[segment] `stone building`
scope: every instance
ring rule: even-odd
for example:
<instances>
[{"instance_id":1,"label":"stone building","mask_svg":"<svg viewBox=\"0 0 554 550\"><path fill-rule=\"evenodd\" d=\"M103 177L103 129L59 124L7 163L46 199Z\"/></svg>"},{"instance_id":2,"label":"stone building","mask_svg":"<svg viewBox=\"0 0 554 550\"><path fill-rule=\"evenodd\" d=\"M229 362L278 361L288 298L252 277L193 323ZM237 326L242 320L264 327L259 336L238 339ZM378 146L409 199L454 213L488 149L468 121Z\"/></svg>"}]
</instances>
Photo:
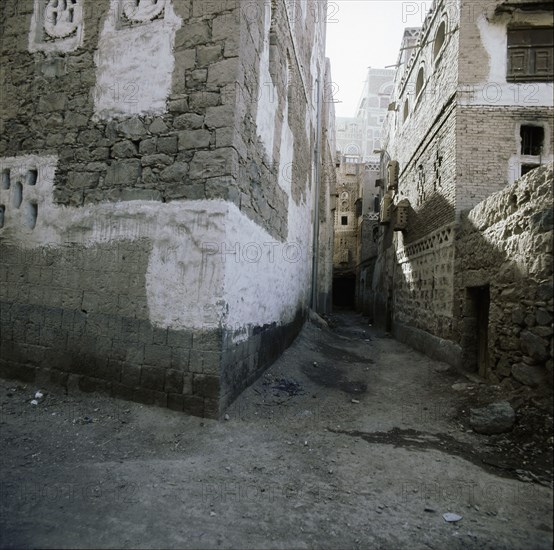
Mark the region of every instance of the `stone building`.
<instances>
[{"instance_id":1,"label":"stone building","mask_svg":"<svg viewBox=\"0 0 554 550\"><path fill-rule=\"evenodd\" d=\"M477 347L466 344L476 339L476 324L467 313L478 302L485 304L500 292L490 271L479 278L465 277L467 251L459 250L460 221L470 208L478 227L485 227L478 218L488 207L477 205L495 193L502 193L523 175L553 160L553 105L552 2L487 0L479 3L467 0L439 0L434 3L413 46L414 28L405 34L402 52L411 51L410 56L401 55L394 85L394 110L387 113L381 171L384 195L381 208L380 254L373 283L376 295L375 316L380 325L393 330L397 337L436 357L456 365L472 365L491 380L507 370L500 362L514 360L524 344L516 343L510 358L493 350L503 349L503 335L491 333L486 308L481 311L481 342L488 341L478 357ZM507 262L518 262L515 249L500 242L503 238L526 248L523 233L498 235L491 245L505 250ZM513 205L532 216L534 212L525 193ZM553 307L549 300L539 300L538 309ZM504 209L497 219L510 216L510 209ZM547 247L547 237L540 236L541 247ZM516 282L518 297L524 281ZM471 347L474 357L470 360L467 355ZM538 278L547 277L547 267ZM479 238L489 239L485 231Z\"/></svg>"},{"instance_id":2,"label":"stone building","mask_svg":"<svg viewBox=\"0 0 554 550\"><path fill-rule=\"evenodd\" d=\"M336 306L354 308L355 303L356 283L355 279L357 260L358 223L357 206L359 202L360 187L362 183L364 163L356 162L353 158L343 156L337 169L336 188L336 208L334 218L333 282L333 302Z\"/></svg>"},{"instance_id":3,"label":"stone building","mask_svg":"<svg viewBox=\"0 0 554 550\"><path fill-rule=\"evenodd\" d=\"M366 162L364 166L364 175L360 195L361 207L358 211L357 252L356 279L356 310L373 319L373 289L372 285L378 254L380 195L379 183L380 167L378 162Z\"/></svg>"},{"instance_id":4,"label":"stone building","mask_svg":"<svg viewBox=\"0 0 554 550\"><path fill-rule=\"evenodd\" d=\"M377 240L379 197L379 189L375 187L379 169L379 163L358 162L352 157L344 155L337 169L336 186L337 207L335 212L334 221L333 294L335 305L347 307L368 313L372 294L371 285L374 264L377 254Z\"/></svg>"},{"instance_id":5,"label":"stone building","mask_svg":"<svg viewBox=\"0 0 554 550\"><path fill-rule=\"evenodd\" d=\"M341 154L359 158L362 161L373 161L378 160L379 154L374 152L381 149L381 132L392 94L395 71L390 69L382 69L368 68L367 74L354 117L337 117L337 146Z\"/></svg>"},{"instance_id":6,"label":"stone building","mask_svg":"<svg viewBox=\"0 0 554 550\"><path fill-rule=\"evenodd\" d=\"M2 76L0 155L0 282L1 334L0 375L38 382L44 380L216 418L240 391L277 357L299 331L309 305L328 301L330 278L329 224L335 147L331 133L323 131L333 120L329 66L324 58L325 6L323 2L243 2L236 0L68 0L3 1L1 6ZM319 258L320 272L313 268L313 257Z\"/></svg>"}]
</instances>

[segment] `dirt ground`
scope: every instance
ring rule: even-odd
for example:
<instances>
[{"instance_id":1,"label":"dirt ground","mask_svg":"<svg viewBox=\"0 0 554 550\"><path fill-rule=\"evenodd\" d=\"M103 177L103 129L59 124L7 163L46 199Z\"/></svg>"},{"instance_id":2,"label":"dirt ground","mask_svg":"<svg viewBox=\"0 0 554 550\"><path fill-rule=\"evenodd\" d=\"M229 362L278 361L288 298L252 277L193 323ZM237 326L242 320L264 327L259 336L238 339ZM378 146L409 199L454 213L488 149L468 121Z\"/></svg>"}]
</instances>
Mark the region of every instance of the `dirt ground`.
<instances>
[{"instance_id":1,"label":"dirt ground","mask_svg":"<svg viewBox=\"0 0 554 550\"><path fill-rule=\"evenodd\" d=\"M458 373L373 330L361 316L346 314L333 316L331 330L308 323L294 345L228 410L228 419L217 422L91 394L65 394L63 388L40 388L0 379L1 404L0 543L1 548L277 548L409 548L550 549L552 544L552 427L551 400L534 398L522 390L509 394ZM517 409L517 423L512 433L496 436L476 435L469 427L469 407L507 397ZM442 514L456 513L463 519L449 524ZM35 406L31 402L39 388L46 394Z\"/></svg>"}]
</instances>

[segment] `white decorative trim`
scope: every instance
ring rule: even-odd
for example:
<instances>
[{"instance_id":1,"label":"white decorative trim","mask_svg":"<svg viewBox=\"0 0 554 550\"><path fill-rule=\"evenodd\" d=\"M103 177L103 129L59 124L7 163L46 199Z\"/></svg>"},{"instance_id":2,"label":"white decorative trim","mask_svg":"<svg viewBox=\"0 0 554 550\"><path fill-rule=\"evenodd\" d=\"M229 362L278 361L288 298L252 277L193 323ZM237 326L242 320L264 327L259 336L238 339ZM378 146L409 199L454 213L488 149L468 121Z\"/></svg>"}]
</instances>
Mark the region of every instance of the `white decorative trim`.
<instances>
[{"instance_id":1,"label":"white decorative trim","mask_svg":"<svg viewBox=\"0 0 554 550\"><path fill-rule=\"evenodd\" d=\"M52 190L57 161L56 156L25 155L20 157L0 158L0 173L2 177L0 185L0 204L3 208L3 222L0 228L0 238L10 241L36 241L43 227L43 211L47 212L52 209Z\"/></svg>"},{"instance_id":2,"label":"white decorative trim","mask_svg":"<svg viewBox=\"0 0 554 550\"><path fill-rule=\"evenodd\" d=\"M121 12L129 21L134 22L142 23L150 21L162 16L165 8L166 0L121 0L122 4L122 10Z\"/></svg>"},{"instance_id":3,"label":"white decorative trim","mask_svg":"<svg viewBox=\"0 0 554 550\"><path fill-rule=\"evenodd\" d=\"M82 4L77 0L49 0L45 8L44 15L44 29L49 36L55 39L61 39L66 38L74 34L77 30L82 19Z\"/></svg>"},{"instance_id":4,"label":"white decorative trim","mask_svg":"<svg viewBox=\"0 0 554 550\"><path fill-rule=\"evenodd\" d=\"M38 51L51 52L72 52L82 45L84 33L83 0L34 0L34 7L29 38L29 51L34 52Z\"/></svg>"}]
</instances>

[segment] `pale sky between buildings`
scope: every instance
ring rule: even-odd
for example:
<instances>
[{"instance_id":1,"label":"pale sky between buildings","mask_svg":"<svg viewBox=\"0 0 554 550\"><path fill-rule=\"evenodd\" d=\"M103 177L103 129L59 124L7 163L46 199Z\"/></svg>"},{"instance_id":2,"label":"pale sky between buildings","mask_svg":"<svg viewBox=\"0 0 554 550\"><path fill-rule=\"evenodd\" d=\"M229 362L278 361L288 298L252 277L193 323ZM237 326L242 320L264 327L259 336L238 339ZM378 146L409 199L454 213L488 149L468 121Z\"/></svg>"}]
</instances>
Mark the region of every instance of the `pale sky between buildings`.
<instances>
[{"instance_id":1,"label":"pale sky between buildings","mask_svg":"<svg viewBox=\"0 0 554 550\"><path fill-rule=\"evenodd\" d=\"M354 116L356 107L368 67L379 68L396 64L404 28L421 26L432 1L380 0L329 0L327 19L327 39L326 54L331 60L334 99L337 116Z\"/></svg>"}]
</instances>

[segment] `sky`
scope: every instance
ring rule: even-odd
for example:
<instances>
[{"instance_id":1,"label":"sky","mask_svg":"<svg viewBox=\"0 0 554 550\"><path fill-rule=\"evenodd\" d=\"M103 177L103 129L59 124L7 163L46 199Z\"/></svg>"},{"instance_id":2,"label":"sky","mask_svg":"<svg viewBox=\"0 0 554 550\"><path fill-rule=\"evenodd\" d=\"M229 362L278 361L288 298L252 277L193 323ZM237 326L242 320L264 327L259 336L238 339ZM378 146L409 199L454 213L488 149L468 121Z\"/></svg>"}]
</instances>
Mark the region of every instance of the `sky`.
<instances>
[{"instance_id":1,"label":"sky","mask_svg":"<svg viewBox=\"0 0 554 550\"><path fill-rule=\"evenodd\" d=\"M326 56L331 59L331 66L336 116L354 116L358 100L361 93L367 68L384 68L388 65L396 65L404 28L421 26L432 1L384 0L328 0Z\"/></svg>"}]
</instances>

